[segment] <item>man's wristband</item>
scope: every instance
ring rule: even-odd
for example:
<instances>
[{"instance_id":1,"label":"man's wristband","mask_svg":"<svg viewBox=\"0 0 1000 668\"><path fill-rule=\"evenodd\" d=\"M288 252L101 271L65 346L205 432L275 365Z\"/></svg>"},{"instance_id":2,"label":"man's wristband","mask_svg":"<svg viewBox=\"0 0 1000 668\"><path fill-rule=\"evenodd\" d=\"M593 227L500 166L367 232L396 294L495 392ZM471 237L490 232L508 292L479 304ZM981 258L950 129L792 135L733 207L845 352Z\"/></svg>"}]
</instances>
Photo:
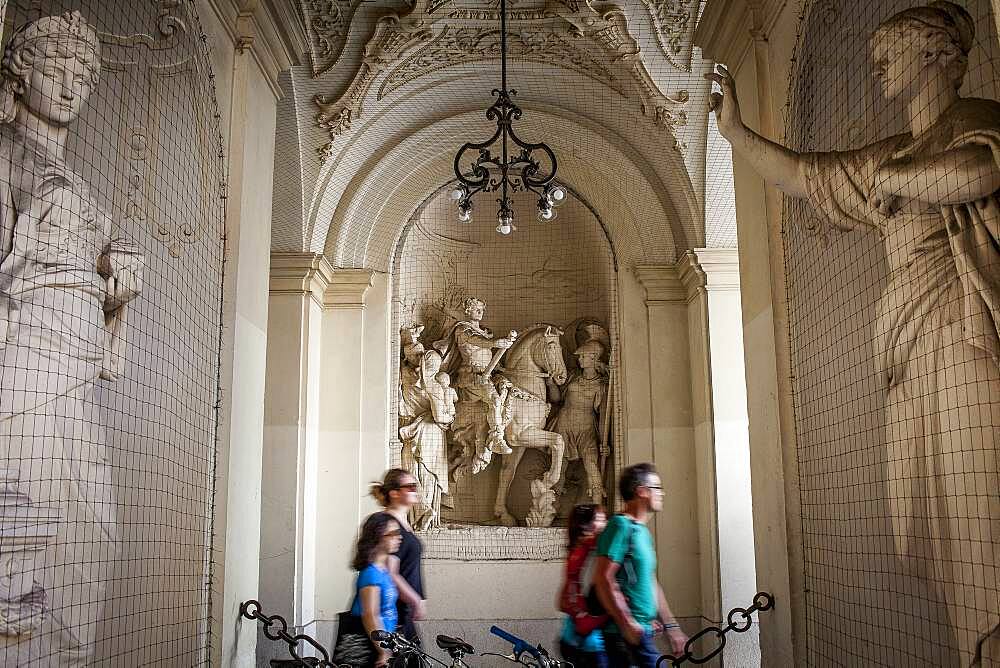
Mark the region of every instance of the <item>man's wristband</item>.
<instances>
[{"instance_id":1,"label":"man's wristband","mask_svg":"<svg viewBox=\"0 0 1000 668\"><path fill-rule=\"evenodd\" d=\"M664 629L678 628L679 630L680 626L680 625L676 623L666 623L662 625Z\"/></svg>"}]
</instances>

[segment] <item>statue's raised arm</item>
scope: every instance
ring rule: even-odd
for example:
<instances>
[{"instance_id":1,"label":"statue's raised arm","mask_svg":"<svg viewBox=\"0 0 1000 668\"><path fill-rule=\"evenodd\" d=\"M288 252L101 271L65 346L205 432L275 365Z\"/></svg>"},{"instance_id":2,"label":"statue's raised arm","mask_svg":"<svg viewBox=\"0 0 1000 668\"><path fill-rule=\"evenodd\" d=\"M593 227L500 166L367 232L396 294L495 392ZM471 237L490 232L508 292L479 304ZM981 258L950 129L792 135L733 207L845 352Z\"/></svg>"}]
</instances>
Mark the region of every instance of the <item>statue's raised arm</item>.
<instances>
[{"instance_id":1,"label":"statue's raised arm","mask_svg":"<svg viewBox=\"0 0 1000 668\"><path fill-rule=\"evenodd\" d=\"M793 197L802 198L807 197L803 156L758 134L744 125L740 111L734 78L724 66L718 64L717 72L705 74L706 78L718 83L722 91L712 93L710 107L715 113L720 134L729 141L735 151L753 167L767 182Z\"/></svg>"}]
</instances>

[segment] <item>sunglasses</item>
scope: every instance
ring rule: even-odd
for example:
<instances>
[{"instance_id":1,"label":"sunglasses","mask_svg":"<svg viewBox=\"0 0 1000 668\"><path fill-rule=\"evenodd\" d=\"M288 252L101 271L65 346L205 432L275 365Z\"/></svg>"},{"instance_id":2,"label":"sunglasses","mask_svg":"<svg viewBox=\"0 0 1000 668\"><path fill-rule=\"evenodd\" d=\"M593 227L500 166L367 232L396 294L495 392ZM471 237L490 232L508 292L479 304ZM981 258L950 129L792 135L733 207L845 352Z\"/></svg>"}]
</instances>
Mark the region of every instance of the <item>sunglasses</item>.
<instances>
[{"instance_id":1,"label":"sunglasses","mask_svg":"<svg viewBox=\"0 0 1000 668\"><path fill-rule=\"evenodd\" d=\"M397 529L395 530L388 531L383 534L384 537L398 537L402 535L401 530Z\"/></svg>"},{"instance_id":2,"label":"sunglasses","mask_svg":"<svg viewBox=\"0 0 1000 668\"><path fill-rule=\"evenodd\" d=\"M641 485L644 487L651 490L658 490L662 491L663 487L658 485Z\"/></svg>"},{"instance_id":3,"label":"sunglasses","mask_svg":"<svg viewBox=\"0 0 1000 668\"><path fill-rule=\"evenodd\" d=\"M419 484L414 482L415 483L411 483L400 485L396 488L400 490L411 491L417 491L419 487Z\"/></svg>"}]
</instances>

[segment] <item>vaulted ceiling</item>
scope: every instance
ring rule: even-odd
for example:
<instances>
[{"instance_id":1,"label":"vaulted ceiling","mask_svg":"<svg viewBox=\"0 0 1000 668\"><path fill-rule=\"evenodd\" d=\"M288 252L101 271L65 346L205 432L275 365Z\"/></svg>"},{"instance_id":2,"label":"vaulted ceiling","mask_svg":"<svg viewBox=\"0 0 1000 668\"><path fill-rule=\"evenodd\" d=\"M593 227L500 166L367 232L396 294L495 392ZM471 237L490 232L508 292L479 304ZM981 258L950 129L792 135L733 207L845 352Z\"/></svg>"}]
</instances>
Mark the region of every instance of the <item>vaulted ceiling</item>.
<instances>
[{"instance_id":1,"label":"vaulted ceiling","mask_svg":"<svg viewBox=\"0 0 1000 668\"><path fill-rule=\"evenodd\" d=\"M484 117L499 83L499 4L497 0L415 0L411 3L388 0L298 0L309 40L309 63L284 76L285 97L279 110L277 182L273 240L275 249L324 251L335 265L385 269L395 237L427 196L452 179L454 153L463 142L487 139L496 127ZM609 228L629 229L618 252L630 262L667 262L683 250L705 244L705 181L708 85L701 75L711 67L691 45L700 0L620 0L604 3L575 0L508 0L509 82L525 115L515 125L523 139L550 143L560 161L558 179L570 185L601 217Z\"/></svg>"}]
</instances>

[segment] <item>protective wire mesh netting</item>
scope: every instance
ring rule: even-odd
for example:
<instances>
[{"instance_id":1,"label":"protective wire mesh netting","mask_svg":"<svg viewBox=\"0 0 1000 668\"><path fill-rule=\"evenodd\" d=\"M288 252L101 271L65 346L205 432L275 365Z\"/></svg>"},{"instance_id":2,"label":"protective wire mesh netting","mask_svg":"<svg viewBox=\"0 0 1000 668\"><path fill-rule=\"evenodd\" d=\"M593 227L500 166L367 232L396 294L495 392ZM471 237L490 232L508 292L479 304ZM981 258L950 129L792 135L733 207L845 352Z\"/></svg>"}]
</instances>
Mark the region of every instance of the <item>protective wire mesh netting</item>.
<instances>
[{"instance_id":1,"label":"protective wire mesh netting","mask_svg":"<svg viewBox=\"0 0 1000 668\"><path fill-rule=\"evenodd\" d=\"M207 49L191 2L109 0L37 1L6 2L0 153L0 507L0 663L7 665L196 665L207 663L211 525L217 413L223 258L224 180L219 119Z\"/></svg>"},{"instance_id":2,"label":"protective wire mesh netting","mask_svg":"<svg viewBox=\"0 0 1000 668\"><path fill-rule=\"evenodd\" d=\"M289 194L275 199L272 234L274 250L323 252L335 266L387 269L401 228L428 194L454 178L453 159L462 142L487 139L497 127L484 116L500 83L498 2L447 0L403 8L388 3L307 2L302 5L310 42L310 65L293 68L278 114L298 118L297 134L286 126L286 142L279 141L275 190ZM622 265L668 263L687 248L735 245L734 210L713 204L713 230L706 236L703 208L706 189L732 189L724 171L706 171L706 149L728 161L726 147L706 147L708 86L700 74L710 66L691 45L698 9L697 1L625 2L601 12L572 0L552 6L538 0L508 3L508 83L524 113L514 127L523 140L547 142L559 158L559 179L580 192L600 211ZM474 220L485 221L497 217L492 199L484 195L475 202Z\"/></svg>"},{"instance_id":3,"label":"protective wire mesh netting","mask_svg":"<svg viewBox=\"0 0 1000 668\"><path fill-rule=\"evenodd\" d=\"M556 524L562 524L571 506L598 498L618 471L613 443L619 442L621 400L617 373L617 266L605 229L590 207L573 193L558 210L557 219L543 223L532 221L536 197L520 192L513 199L520 222L510 237L498 235L491 226L457 222L449 186L431 195L405 229L398 244L393 265L393 321L403 337L393 347L399 365L393 379L404 386L400 405L392 405L393 424L408 425L414 417L407 407L412 331L427 351L447 348L452 327L471 318L463 311L469 298L481 299L486 308L481 323L495 337L509 337L512 330L529 347L545 333L533 325L551 324L559 360L565 368L564 391L571 384L610 396L608 407L591 397L589 413L581 411L581 429L562 428L569 445L561 466L554 464L563 479L554 507ZM453 426L434 439L423 432L409 443L393 442L393 462L415 468L407 453L416 446L424 460L438 462L440 488L447 491L441 514L442 523L462 525L496 524L495 508L499 505L522 525L531 511L531 482L540 479L553 466L550 448L536 436L513 437L510 444L522 450L513 477L506 503L498 495L502 465L509 456L490 458L481 471L466 476L455 468L470 464L474 449L474 435ZM511 436L531 422L541 430L560 433L558 410L567 402L550 390L560 370L542 355L522 355L514 347L501 358L498 370L518 387L552 402L551 412L534 415L530 406L513 402ZM599 369L592 381L584 381L575 354L587 340L598 340ZM462 352L451 356L447 382L458 391L460 402L468 399ZM435 549L469 542L468 534L432 536ZM560 557L562 539L554 533L551 558ZM607 442L610 451L602 458L598 442Z\"/></svg>"},{"instance_id":4,"label":"protective wire mesh netting","mask_svg":"<svg viewBox=\"0 0 1000 668\"><path fill-rule=\"evenodd\" d=\"M1000 504L997 457L1000 440L1000 382L996 346L998 234L995 183L984 175L994 171L1000 128L997 33L989 1L964 1L969 17L953 6L940 4L894 22L872 41L877 26L914 3L901 1L872 2L804 2L786 129L788 145L799 151L857 151L817 156L807 169L809 201L785 200L784 238L805 572L808 662L819 665L970 665L979 651L984 665L1000 661L996 626L1000 619L997 559L1000 554ZM968 66L960 92L966 99L951 103L952 81L962 75L963 52L968 52ZM926 94L906 109L901 102L922 86ZM929 128L920 126L937 111L943 114ZM937 88L927 83L932 77L946 78Z\"/></svg>"}]
</instances>

